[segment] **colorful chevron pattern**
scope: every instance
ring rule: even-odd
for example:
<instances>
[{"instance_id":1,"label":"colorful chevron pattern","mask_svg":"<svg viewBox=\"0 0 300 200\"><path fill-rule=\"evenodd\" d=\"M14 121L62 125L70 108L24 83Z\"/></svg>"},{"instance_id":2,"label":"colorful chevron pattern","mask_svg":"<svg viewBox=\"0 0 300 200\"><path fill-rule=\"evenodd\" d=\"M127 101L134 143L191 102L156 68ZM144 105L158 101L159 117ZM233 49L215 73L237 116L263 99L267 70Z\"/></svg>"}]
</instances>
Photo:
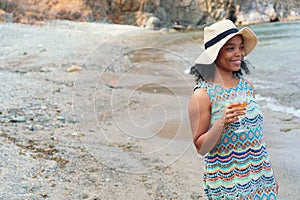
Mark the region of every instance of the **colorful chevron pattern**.
<instances>
[{"instance_id":1,"label":"colorful chevron pattern","mask_svg":"<svg viewBox=\"0 0 300 200\"><path fill-rule=\"evenodd\" d=\"M219 85L211 83L201 82L194 89L201 88L205 90L209 96L212 104L212 109L211 126L221 116L225 107L232 101L240 101L237 99L243 91L247 93L247 107L246 114L242 121L233 123L227 126L221 137L219 142L211 152L207 153L204 159L204 188L207 199L228 199L271 200L276 200L276 184L273 171L269 160L269 156L263 141L263 117L259 106L253 96L253 91L251 87L245 79L240 78L238 85L234 88L227 89ZM242 123L247 129L242 132L236 132L240 127Z\"/></svg>"}]
</instances>

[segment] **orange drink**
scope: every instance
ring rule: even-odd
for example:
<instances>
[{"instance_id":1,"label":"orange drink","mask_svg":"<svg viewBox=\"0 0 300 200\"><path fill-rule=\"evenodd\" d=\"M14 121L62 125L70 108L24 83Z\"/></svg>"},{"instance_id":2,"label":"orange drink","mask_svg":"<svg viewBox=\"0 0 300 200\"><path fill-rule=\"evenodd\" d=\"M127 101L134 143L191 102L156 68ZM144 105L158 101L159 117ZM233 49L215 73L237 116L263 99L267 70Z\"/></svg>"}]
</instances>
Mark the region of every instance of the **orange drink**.
<instances>
[{"instance_id":1,"label":"orange drink","mask_svg":"<svg viewBox=\"0 0 300 200\"><path fill-rule=\"evenodd\" d=\"M241 102L240 105L231 106L234 108L235 107L246 107L247 105L247 103L245 102Z\"/></svg>"},{"instance_id":2,"label":"orange drink","mask_svg":"<svg viewBox=\"0 0 300 200\"><path fill-rule=\"evenodd\" d=\"M245 102L241 102L241 105L239 106L246 107L247 105L247 103Z\"/></svg>"}]
</instances>

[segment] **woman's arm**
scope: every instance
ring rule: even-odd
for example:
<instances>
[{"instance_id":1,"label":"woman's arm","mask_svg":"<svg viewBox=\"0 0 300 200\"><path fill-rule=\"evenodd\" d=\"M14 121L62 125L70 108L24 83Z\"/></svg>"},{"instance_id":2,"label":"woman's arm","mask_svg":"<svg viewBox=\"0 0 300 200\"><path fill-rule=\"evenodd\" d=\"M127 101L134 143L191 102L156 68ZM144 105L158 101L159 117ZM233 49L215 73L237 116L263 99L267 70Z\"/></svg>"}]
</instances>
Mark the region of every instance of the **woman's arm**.
<instances>
[{"instance_id":1,"label":"woman's arm","mask_svg":"<svg viewBox=\"0 0 300 200\"><path fill-rule=\"evenodd\" d=\"M193 141L198 153L204 155L212 150L218 142L223 131L226 126L231 123L238 120L238 116L243 114L244 108L242 107L235 107L241 104L237 102L231 104L225 108L223 115L210 127L211 113L211 103L208 94L202 89L198 89L194 91L191 97L189 105L189 115L191 127L193 135Z\"/></svg>"}]
</instances>

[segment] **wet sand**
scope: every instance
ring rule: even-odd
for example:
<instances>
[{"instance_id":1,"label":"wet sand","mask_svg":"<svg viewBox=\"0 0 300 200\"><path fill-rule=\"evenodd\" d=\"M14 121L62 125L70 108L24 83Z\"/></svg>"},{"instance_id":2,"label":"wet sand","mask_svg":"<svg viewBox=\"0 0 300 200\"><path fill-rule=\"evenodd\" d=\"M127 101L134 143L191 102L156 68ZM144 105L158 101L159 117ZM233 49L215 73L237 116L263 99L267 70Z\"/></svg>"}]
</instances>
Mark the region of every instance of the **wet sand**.
<instances>
[{"instance_id":1,"label":"wet sand","mask_svg":"<svg viewBox=\"0 0 300 200\"><path fill-rule=\"evenodd\" d=\"M188 34L146 30L134 27L100 24L79 23L61 21L49 22L44 26L30 26L15 24L0 24L3 47L0 51L1 59L0 75L3 81L0 86L1 92L1 124L0 151L2 163L1 168L0 199L35 199L39 198L58 199L64 198L71 199L204 199L202 184L202 157L197 154L192 143L192 136L188 123L187 106L194 83L193 77L183 73L199 53L189 51L188 46L200 44L194 33ZM300 164L297 156L299 133L298 119L283 120L280 113L274 113L264 110L266 114L265 137L272 161L280 186L279 199L297 199L297 186L299 182L298 164ZM72 65L80 65L83 70L70 73L65 71ZM291 127L290 132L281 132L281 130ZM183 36L192 38L187 43ZM174 62L182 67L174 68Z\"/></svg>"}]
</instances>

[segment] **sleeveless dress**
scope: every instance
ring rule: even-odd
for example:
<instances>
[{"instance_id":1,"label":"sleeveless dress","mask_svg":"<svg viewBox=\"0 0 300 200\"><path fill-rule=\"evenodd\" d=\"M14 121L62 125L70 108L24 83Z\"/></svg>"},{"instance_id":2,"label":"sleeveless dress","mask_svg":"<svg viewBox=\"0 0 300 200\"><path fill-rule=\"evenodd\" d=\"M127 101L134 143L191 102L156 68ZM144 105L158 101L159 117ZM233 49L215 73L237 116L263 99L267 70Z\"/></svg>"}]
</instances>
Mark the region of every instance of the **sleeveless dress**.
<instances>
[{"instance_id":1,"label":"sleeveless dress","mask_svg":"<svg viewBox=\"0 0 300 200\"><path fill-rule=\"evenodd\" d=\"M211 122L210 127L222 115L225 108L239 92L245 92L248 94L246 115L241 122L248 128L245 131L236 133L240 126L240 122L235 122L227 126L221 136L220 140L213 150L206 154L204 158L204 174L203 179L204 189L207 199L230 199L269 200L276 199L276 184L268 153L263 139L263 119L261 109L254 99L252 88L245 79L240 78L238 85L234 88L227 89L219 85L211 83L201 82L193 89L201 88L205 90L209 96L211 103Z\"/></svg>"}]
</instances>

